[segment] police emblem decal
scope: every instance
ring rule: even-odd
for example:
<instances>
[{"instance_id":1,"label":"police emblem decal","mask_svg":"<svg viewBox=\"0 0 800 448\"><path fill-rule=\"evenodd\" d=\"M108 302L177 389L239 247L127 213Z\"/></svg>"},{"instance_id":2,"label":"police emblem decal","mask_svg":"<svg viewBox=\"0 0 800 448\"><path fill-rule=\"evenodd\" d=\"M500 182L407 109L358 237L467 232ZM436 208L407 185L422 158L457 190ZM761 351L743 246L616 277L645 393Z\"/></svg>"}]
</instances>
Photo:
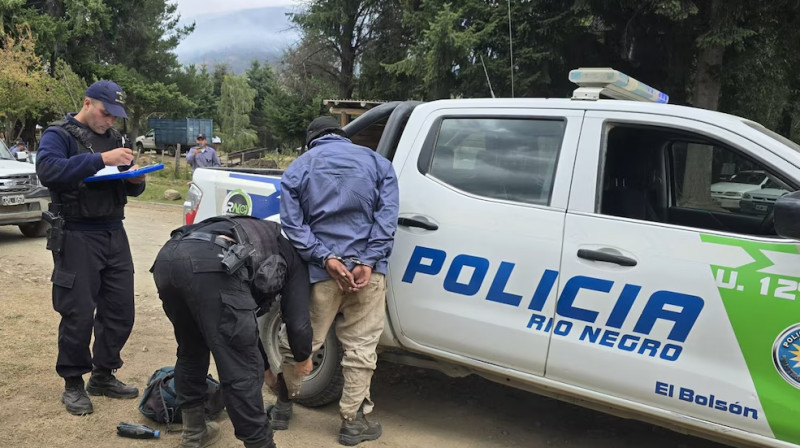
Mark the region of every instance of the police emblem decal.
<instances>
[{"instance_id":1,"label":"police emblem decal","mask_svg":"<svg viewBox=\"0 0 800 448\"><path fill-rule=\"evenodd\" d=\"M252 201L250 195L240 189L233 190L228 193L223 202L224 209L224 213L236 215L252 215Z\"/></svg>"},{"instance_id":2,"label":"police emblem decal","mask_svg":"<svg viewBox=\"0 0 800 448\"><path fill-rule=\"evenodd\" d=\"M773 364L783 379L796 388L800 389L800 324L795 324L782 332L774 342L772 352Z\"/></svg>"}]
</instances>

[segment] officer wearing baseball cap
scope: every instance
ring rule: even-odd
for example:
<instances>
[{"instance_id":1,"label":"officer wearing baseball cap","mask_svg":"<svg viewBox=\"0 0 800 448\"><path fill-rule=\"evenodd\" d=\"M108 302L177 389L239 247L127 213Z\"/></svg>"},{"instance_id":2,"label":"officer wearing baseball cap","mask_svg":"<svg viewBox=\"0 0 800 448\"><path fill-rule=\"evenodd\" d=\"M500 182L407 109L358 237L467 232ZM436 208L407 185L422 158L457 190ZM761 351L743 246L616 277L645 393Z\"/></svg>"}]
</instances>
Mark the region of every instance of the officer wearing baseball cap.
<instances>
[{"instance_id":1,"label":"officer wearing baseball cap","mask_svg":"<svg viewBox=\"0 0 800 448\"><path fill-rule=\"evenodd\" d=\"M58 352L56 371L66 381L61 400L70 414L85 415L93 412L92 403L87 393L115 398L136 398L139 390L120 381L113 375L123 364L120 353L131 332L134 318L133 264L128 240L122 223L127 196L139 196L145 189L145 176L88 183L83 181L108 165L123 171L130 168L134 158L131 149L124 147L124 139L113 126L117 117L126 118L124 90L113 81L103 80L94 83L87 89L81 110L51 124L42 135L36 168L41 183L49 188L51 195L50 209L43 215L51 224L46 247L53 252L52 296L54 309L62 315L58 333ZM82 375L89 371L91 375L85 388ZM90 351L90 345L93 329L95 341Z\"/></svg>"}]
</instances>

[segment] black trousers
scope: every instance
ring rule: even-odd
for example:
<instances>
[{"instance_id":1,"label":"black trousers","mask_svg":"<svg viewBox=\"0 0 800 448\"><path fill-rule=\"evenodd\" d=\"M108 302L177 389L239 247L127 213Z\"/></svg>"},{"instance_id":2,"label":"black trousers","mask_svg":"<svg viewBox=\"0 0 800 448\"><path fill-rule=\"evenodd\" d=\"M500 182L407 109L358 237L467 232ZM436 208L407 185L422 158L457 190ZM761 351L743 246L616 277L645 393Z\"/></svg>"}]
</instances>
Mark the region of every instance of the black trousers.
<instances>
[{"instance_id":1,"label":"black trousers","mask_svg":"<svg viewBox=\"0 0 800 448\"><path fill-rule=\"evenodd\" d=\"M124 229L100 231L66 231L63 251L59 254L53 254L54 270L51 278L53 285L53 308L62 315L58 331L58 356L56 366L57 373L63 377L78 376L91 371L93 367L109 370L119 369L123 364L120 353L130 334L134 323L134 270L127 236ZM90 340L94 330L95 341L90 353Z\"/></svg>"},{"instance_id":2,"label":"black trousers","mask_svg":"<svg viewBox=\"0 0 800 448\"><path fill-rule=\"evenodd\" d=\"M160 251L153 267L154 279L166 314L172 323L178 345L175 378L178 405L185 408L201 405L206 397L206 377L209 366L209 351L213 354L219 374L224 401L237 438L245 442L253 443L272 439L272 432L265 413L261 389L264 382L265 365L258 344L258 329L256 319L256 304L246 280L246 269L241 269L232 275L226 273L220 262L223 249L209 242L193 240L170 240Z\"/></svg>"}]
</instances>

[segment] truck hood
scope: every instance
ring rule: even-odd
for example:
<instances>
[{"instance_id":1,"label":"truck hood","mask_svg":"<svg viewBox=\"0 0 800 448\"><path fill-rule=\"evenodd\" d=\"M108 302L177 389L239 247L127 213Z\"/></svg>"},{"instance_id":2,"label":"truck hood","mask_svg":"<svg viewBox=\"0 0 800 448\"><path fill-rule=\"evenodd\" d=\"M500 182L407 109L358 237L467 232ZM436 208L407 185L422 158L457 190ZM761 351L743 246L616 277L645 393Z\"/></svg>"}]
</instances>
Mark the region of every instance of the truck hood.
<instances>
[{"instance_id":1,"label":"truck hood","mask_svg":"<svg viewBox=\"0 0 800 448\"><path fill-rule=\"evenodd\" d=\"M791 192L782 188L765 188L763 189L757 189L749 191L745 194L754 200L762 200L774 201L779 198Z\"/></svg>"},{"instance_id":2,"label":"truck hood","mask_svg":"<svg viewBox=\"0 0 800 448\"><path fill-rule=\"evenodd\" d=\"M5 176L27 174L35 174L35 168L33 164L29 163L16 161L12 160L0 159L0 176L5 177Z\"/></svg>"},{"instance_id":3,"label":"truck hood","mask_svg":"<svg viewBox=\"0 0 800 448\"><path fill-rule=\"evenodd\" d=\"M722 193L731 192L742 193L758 188L758 185L746 184L731 182L720 182L712 184L710 188L712 192L718 192Z\"/></svg>"}]
</instances>

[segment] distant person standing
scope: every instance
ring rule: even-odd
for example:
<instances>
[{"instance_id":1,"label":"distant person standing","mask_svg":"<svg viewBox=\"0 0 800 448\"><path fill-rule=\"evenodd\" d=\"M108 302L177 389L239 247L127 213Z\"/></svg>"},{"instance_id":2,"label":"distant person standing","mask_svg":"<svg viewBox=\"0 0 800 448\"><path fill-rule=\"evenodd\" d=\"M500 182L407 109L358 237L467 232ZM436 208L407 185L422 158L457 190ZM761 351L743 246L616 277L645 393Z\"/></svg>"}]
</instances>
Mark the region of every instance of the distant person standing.
<instances>
[{"instance_id":1,"label":"distant person standing","mask_svg":"<svg viewBox=\"0 0 800 448\"><path fill-rule=\"evenodd\" d=\"M27 148L26 144L22 141L21 140L16 142L14 146L10 149L11 155L16 159L18 153L22 153L27 155Z\"/></svg>"},{"instance_id":2,"label":"distant person standing","mask_svg":"<svg viewBox=\"0 0 800 448\"><path fill-rule=\"evenodd\" d=\"M191 148L186 156L186 160L193 170L197 168L214 167L222 166L216 152L213 148L207 145L206 136L202 133L197 135L196 140L197 145Z\"/></svg>"}]
</instances>

